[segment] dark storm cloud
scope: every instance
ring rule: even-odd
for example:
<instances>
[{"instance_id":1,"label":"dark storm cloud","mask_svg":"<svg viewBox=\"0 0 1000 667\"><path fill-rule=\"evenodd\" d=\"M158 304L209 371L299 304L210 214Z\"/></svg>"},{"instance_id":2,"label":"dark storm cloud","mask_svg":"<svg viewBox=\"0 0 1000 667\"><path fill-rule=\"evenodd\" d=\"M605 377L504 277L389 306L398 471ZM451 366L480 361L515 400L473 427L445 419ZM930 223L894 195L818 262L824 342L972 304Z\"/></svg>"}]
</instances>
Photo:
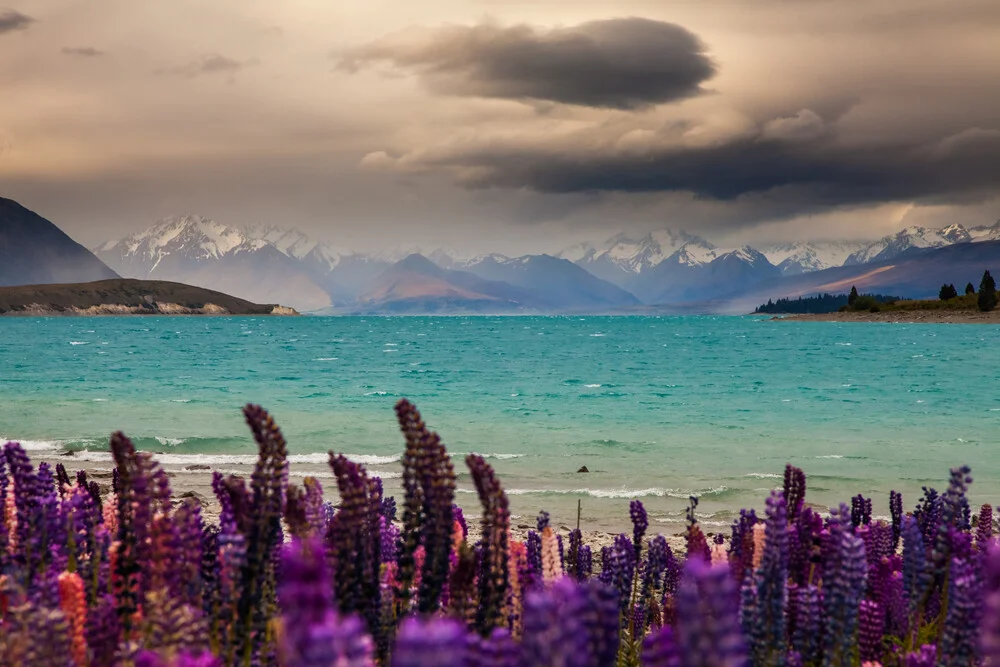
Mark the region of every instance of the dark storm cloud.
<instances>
[{"instance_id":1,"label":"dark storm cloud","mask_svg":"<svg viewBox=\"0 0 1000 667\"><path fill-rule=\"evenodd\" d=\"M8 10L0 12L0 34L26 29L31 23L35 22L35 19L13 10Z\"/></svg>"},{"instance_id":2,"label":"dark storm cloud","mask_svg":"<svg viewBox=\"0 0 1000 667\"><path fill-rule=\"evenodd\" d=\"M701 199L723 201L764 197L785 216L821 208L896 201L960 202L1000 192L1000 130L974 128L929 142L903 141L845 145L832 130L812 121L809 112L766 124L754 131L729 140L694 146L681 143L657 147L651 137L649 148L634 145L623 149L613 141L606 141L603 148L576 148L595 145L592 137L576 136L554 143L503 147L485 142L482 147L405 156L395 164L409 168L450 169L463 187L521 189L552 194L599 192L640 193L688 192Z\"/></svg>"},{"instance_id":3,"label":"dark storm cloud","mask_svg":"<svg viewBox=\"0 0 1000 667\"><path fill-rule=\"evenodd\" d=\"M701 85L715 74L715 68L699 38L684 28L670 23L638 18L623 18L584 23L577 26L540 31L525 25L502 27L489 24L447 27L428 31L412 31L378 41L351 52L340 61L339 68L348 72L376 62L387 62L400 69L412 71L434 92L450 95L545 101L604 108L631 109L687 98L702 93Z\"/></svg>"},{"instance_id":4,"label":"dark storm cloud","mask_svg":"<svg viewBox=\"0 0 1000 667\"><path fill-rule=\"evenodd\" d=\"M203 56L200 60L176 67L158 69L154 74L181 76L191 78L206 74L234 74L249 66L259 65L259 61L255 58L245 61L241 61L217 54Z\"/></svg>"},{"instance_id":5,"label":"dark storm cloud","mask_svg":"<svg viewBox=\"0 0 1000 667\"><path fill-rule=\"evenodd\" d=\"M65 47L60 50L62 54L75 57L90 58L99 57L106 54L102 51L92 47Z\"/></svg>"}]
</instances>

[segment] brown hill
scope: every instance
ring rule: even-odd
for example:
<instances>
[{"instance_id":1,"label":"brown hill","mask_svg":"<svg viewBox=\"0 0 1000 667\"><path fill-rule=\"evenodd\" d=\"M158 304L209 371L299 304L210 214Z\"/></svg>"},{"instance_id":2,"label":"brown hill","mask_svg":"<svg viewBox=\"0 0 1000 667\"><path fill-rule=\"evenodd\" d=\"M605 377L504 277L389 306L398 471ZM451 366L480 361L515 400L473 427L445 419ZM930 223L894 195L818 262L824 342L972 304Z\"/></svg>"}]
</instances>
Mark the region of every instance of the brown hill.
<instances>
[{"instance_id":1,"label":"brown hill","mask_svg":"<svg viewBox=\"0 0 1000 667\"><path fill-rule=\"evenodd\" d=\"M258 304L215 291L174 282L127 279L113 279L83 283L31 285L0 287L0 314L49 315L59 314L72 315L154 314L221 314L244 315L295 314L293 310L272 304Z\"/></svg>"}]
</instances>

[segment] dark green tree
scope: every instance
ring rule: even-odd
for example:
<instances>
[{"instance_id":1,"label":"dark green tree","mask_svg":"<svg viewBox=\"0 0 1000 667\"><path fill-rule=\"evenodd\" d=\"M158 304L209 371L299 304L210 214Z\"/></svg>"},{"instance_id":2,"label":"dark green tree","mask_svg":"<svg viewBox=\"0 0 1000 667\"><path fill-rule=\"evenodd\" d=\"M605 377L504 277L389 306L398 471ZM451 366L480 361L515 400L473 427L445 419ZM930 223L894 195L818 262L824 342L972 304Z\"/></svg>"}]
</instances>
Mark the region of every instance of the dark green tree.
<instances>
[{"instance_id":1,"label":"dark green tree","mask_svg":"<svg viewBox=\"0 0 1000 667\"><path fill-rule=\"evenodd\" d=\"M971 282L969 282L966 287L965 290L965 295L968 295L973 294L976 292L975 288Z\"/></svg>"},{"instance_id":2,"label":"dark green tree","mask_svg":"<svg viewBox=\"0 0 1000 667\"><path fill-rule=\"evenodd\" d=\"M996 307L997 301L996 284L989 271L985 270L978 293L978 306L980 310L984 312L991 311Z\"/></svg>"},{"instance_id":3,"label":"dark green tree","mask_svg":"<svg viewBox=\"0 0 1000 667\"><path fill-rule=\"evenodd\" d=\"M958 297L956 289L953 284L943 284L939 292L939 299L945 301Z\"/></svg>"},{"instance_id":4,"label":"dark green tree","mask_svg":"<svg viewBox=\"0 0 1000 667\"><path fill-rule=\"evenodd\" d=\"M852 286L851 290L848 297L848 306L853 306L859 297L859 294L855 286Z\"/></svg>"}]
</instances>

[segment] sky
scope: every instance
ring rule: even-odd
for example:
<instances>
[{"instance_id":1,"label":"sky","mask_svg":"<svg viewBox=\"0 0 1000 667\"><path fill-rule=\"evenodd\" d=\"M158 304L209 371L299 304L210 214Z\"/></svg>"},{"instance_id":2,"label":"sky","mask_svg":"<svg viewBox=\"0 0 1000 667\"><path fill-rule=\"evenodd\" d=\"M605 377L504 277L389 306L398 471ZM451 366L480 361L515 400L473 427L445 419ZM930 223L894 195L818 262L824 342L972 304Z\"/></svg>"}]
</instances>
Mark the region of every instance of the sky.
<instances>
[{"instance_id":1,"label":"sky","mask_svg":"<svg viewBox=\"0 0 1000 667\"><path fill-rule=\"evenodd\" d=\"M233 225L278 224L360 250L416 243L486 251L553 251L576 242L671 226L726 243L875 237L912 225L991 224L1000 217L1000 3L995 0L368 0L360 2L306 0L0 0L0 194L37 211L89 246L142 229L163 216L191 212Z\"/></svg>"}]
</instances>

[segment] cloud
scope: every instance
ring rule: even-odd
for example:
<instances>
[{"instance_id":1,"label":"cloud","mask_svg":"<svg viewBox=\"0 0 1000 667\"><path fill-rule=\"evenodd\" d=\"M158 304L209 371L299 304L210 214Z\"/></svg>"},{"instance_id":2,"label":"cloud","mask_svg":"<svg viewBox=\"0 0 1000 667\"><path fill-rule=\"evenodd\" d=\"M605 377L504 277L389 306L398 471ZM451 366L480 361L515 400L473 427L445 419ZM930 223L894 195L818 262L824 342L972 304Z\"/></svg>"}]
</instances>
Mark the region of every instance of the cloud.
<instances>
[{"instance_id":1,"label":"cloud","mask_svg":"<svg viewBox=\"0 0 1000 667\"><path fill-rule=\"evenodd\" d=\"M86 58L102 57L106 53L93 47L63 47L60 52L65 55Z\"/></svg>"},{"instance_id":2,"label":"cloud","mask_svg":"<svg viewBox=\"0 0 1000 667\"><path fill-rule=\"evenodd\" d=\"M260 61L255 58L244 61L237 60L217 54L204 55L200 60L183 65L169 68L162 68L155 71L157 75L180 76L191 78L206 74L235 74L247 67L259 65Z\"/></svg>"},{"instance_id":3,"label":"cloud","mask_svg":"<svg viewBox=\"0 0 1000 667\"><path fill-rule=\"evenodd\" d=\"M928 142L900 140L859 142L846 140L812 111L803 110L793 116L763 122L750 132L733 133L727 140L712 142L690 141L676 128L639 134L633 129L622 135L602 135L600 127L552 138L541 135L502 143L486 139L414 151L394 158L379 153L377 163L383 170L391 159L395 170L411 172L446 171L466 189L494 189L526 190L549 194L598 193L691 193L696 199L743 203L749 208L771 210L778 219L812 211L896 201L965 202L1000 193L1000 130L974 128Z\"/></svg>"},{"instance_id":4,"label":"cloud","mask_svg":"<svg viewBox=\"0 0 1000 667\"><path fill-rule=\"evenodd\" d=\"M8 10L0 13L0 34L27 29L29 25L35 22L35 19L14 10Z\"/></svg>"},{"instance_id":5,"label":"cloud","mask_svg":"<svg viewBox=\"0 0 1000 667\"><path fill-rule=\"evenodd\" d=\"M337 67L350 73L377 63L389 63L392 67L413 73L433 92L448 95L542 101L614 109L634 109L688 98L704 92L700 86L715 74L715 66L706 53L706 47L696 35L676 24L640 18L621 18L584 23L572 27L541 30L525 25L506 27L488 23L474 26L452 26L435 29L413 29L394 34L344 54Z\"/></svg>"}]
</instances>

